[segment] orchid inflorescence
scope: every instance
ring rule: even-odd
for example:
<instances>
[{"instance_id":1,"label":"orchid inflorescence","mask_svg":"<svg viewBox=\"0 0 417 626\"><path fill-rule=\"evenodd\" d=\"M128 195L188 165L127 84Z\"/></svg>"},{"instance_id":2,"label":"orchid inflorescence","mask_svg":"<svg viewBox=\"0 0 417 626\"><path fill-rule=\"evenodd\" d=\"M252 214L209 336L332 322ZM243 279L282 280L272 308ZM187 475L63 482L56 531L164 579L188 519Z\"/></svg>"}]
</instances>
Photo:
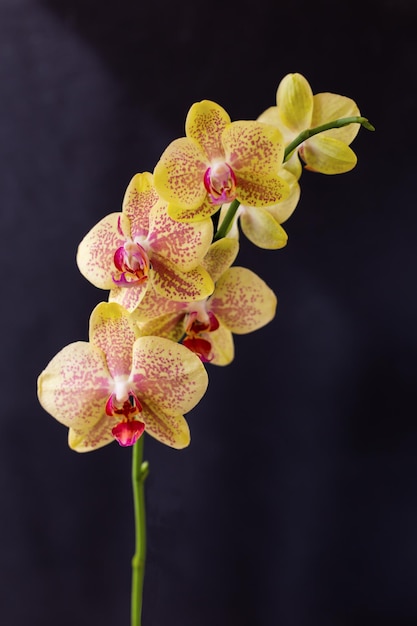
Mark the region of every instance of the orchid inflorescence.
<instances>
[{"instance_id":1,"label":"orchid inflorescence","mask_svg":"<svg viewBox=\"0 0 417 626\"><path fill-rule=\"evenodd\" d=\"M351 171L357 159L350 146L361 126L374 130L352 99L329 92L314 94L307 80L299 72L285 76L277 88L276 103L254 120L232 121L222 106L206 99L192 105L185 120L185 136L170 142L152 172L137 173L126 188L121 211L108 214L85 235L78 248L77 263L81 274L97 288L109 291L108 300L97 305L90 315L89 340L68 344L50 362L38 378L38 398L44 409L69 429L68 440L70 448L81 453L98 449L116 440L122 446L132 447L132 469L136 546L132 564L131 626L141 626L143 581L145 562L146 531L143 483L149 466L142 461L144 432L173 448L182 449L190 444L190 432L184 414L193 409L206 392L208 382L207 365L226 366L234 359L233 334L246 334L261 328L274 318L278 299L268 285L250 269L235 265L241 232L259 248L274 250L285 247L288 237L282 225L292 214L300 199L300 179L303 169L330 175Z\"/></svg>"},{"instance_id":2,"label":"orchid inflorescence","mask_svg":"<svg viewBox=\"0 0 417 626\"><path fill-rule=\"evenodd\" d=\"M99 303L90 316L89 341L72 343L58 353L39 376L38 393L41 405L58 421L69 427L69 447L79 452L94 450L116 440L123 446L132 446L145 431L170 447L183 448L190 443L189 429L183 414L195 407L206 391L208 379L204 364L227 365L234 359L233 333L244 334L258 329L274 319L277 300L272 290L252 270L234 265L239 249L240 231L255 245L268 250L285 247L288 237L281 224L289 218L299 202L302 162L307 170L329 174L345 173L356 165L356 157L350 146L361 125L372 128L351 98L331 93L313 94L309 83L301 74L287 74L277 88L276 104L262 113L256 121L233 121L222 107L209 99L193 104L186 117L185 135L169 144L152 172L137 173L131 180L124 195L121 211L108 214L85 235L78 248L77 263L83 276L100 289L109 290L108 301Z\"/></svg>"}]
</instances>

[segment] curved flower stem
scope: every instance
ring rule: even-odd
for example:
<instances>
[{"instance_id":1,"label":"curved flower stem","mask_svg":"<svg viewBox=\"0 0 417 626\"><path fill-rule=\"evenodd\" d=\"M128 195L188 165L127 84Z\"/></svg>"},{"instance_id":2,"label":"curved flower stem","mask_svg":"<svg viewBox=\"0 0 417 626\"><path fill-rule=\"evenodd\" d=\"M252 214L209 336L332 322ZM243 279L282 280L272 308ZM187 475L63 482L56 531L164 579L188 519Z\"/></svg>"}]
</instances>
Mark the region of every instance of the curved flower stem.
<instances>
[{"instance_id":1,"label":"curved flower stem","mask_svg":"<svg viewBox=\"0 0 417 626\"><path fill-rule=\"evenodd\" d=\"M342 127L354 123L358 123L368 130L376 130L371 123L366 118L358 116L354 116L352 117L340 118L319 126L309 129L303 131L286 147L284 155L284 162L288 160L293 151L303 142L316 134L332 129Z\"/></svg>"},{"instance_id":2,"label":"curved flower stem","mask_svg":"<svg viewBox=\"0 0 417 626\"><path fill-rule=\"evenodd\" d=\"M131 626L141 626L143 587L146 552L146 524L145 507L144 484L145 479L148 473L148 462L143 462L143 457L144 435L142 435L138 441L133 445L132 456L132 479L134 510L135 528L135 553L132 560L132 577L131 600Z\"/></svg>"},{"instance_id":3,"label":"curved flower stem","mask_svg":"<svg viewBox=\"0 0 417 626\"><path fill-rule=\"evenodd\" d=\"M213 239L214 242L222 238L226 237L227 234L231 226L232 222L240 203L236 198L230 205L224 218Z\"/></svg>"}]
</instances>

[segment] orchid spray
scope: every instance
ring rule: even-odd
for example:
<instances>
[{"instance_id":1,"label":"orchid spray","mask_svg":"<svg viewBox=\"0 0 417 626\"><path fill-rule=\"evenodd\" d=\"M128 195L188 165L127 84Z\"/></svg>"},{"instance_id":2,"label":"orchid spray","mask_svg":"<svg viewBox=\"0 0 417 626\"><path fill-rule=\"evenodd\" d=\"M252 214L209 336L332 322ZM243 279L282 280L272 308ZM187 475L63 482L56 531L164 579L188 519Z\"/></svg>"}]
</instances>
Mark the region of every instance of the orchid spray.
<instances>
[{"instance_id":1,"label":"orchid spray","mask_svg":"<svg viewBox=\"0 0 417 626\"><path fill-rule=\"evenodd\" d=\"M298 73L286 75L277 88L276 102L255 120L233 121L218 103L206 100L192 104L185 121L185 135L168 145L152 172L137 173L127 187L120 211L106 216L85 235L78 248L77 261L81 274L95 286L109 292L107 301L99 303L91 313L88 341L78 341L63 348L49 363L38 379L38 398L44 409L68 428L68 446L78 452L89 452L115 441L125 447L131 447L136 543L132 567L131 626L142 626L142 599L146 549L146 530L144 484L149 465L143 461L144 432L173 448L182 449L190 444L190 430L184 415L193 409L205 393L208 383L207 367L229 364L234 358L233 334L248 334L273 320L278 299L265 282L250 269L234 265L239 251L240 232L259 248L272 250L286 247L287 235L282 225L292 214L300 200L300 179L303 168L328 175L349 172L356 164L357 158L350 145L361 127L374 130L352 99L329 92L314 94L305 76Z\"/></svg>"}]
</instances>

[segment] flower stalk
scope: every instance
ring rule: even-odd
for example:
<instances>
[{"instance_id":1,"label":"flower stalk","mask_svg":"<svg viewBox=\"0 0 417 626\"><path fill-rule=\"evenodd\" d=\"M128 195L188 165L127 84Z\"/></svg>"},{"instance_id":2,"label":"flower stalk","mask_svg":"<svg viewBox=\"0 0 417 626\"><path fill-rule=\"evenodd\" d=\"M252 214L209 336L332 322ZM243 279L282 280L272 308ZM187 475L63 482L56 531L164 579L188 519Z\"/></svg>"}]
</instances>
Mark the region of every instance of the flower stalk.
<instances>
[{"instance_id":1,"label":"flower stalk","mask_svg":"<svg viewBox=\"0 0 417 626\"><path fill-rule=\"evenodd\" d=\"M135 553L132 559L132 576L131 599L131 626L141 626L142 622L143 589L146 553L146 522L145 505L144 482L149 470L148 462L143 460L144 435L142 435L138 441L133 445L132 456L132 480L134 511L135 529Z\"/></svg>"}]
</instances>

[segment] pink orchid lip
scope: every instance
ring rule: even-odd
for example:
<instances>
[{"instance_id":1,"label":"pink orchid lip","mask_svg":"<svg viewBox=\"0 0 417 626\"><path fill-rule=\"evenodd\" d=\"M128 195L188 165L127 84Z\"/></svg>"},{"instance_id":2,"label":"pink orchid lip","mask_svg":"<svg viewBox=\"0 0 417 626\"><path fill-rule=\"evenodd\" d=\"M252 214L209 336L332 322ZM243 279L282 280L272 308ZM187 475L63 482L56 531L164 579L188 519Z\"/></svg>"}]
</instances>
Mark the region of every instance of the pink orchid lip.
<instances>
[{"instance_id":1,"label":"pink orchid lip","mask_svg":"<svg viewBox=\"0 0 417 626\"><path fill-rule=\"evenodd\" d=\"M226 202L230 202L234 200L236 196L236 177L232 168L225 162L219 162L208 168L205 173L204 178L204 185L208 193L213 204L220 205Z\"/></svg>"},{"instance_id":2,"label":"pink orchid lip","mask_svg":"<svg viewBox=\"0 0 417 626\"><path fill-rule=\"evenodd\" d=\"M197 311L191 311L188 316L188 320L185 329L186 335L194 335L205 331L210 332L219 329L219 322L215 315L210 311L204 312L204 315Z\"/></svg>"},{"instance_id":3,"label":"pink orchid lip","mask_svg":"<svg viewBox=\"0 0 417 626\"><path fill-rule=\"evenodd\" d=\"M116 439L120 446L124 447L133 446L143 433L145 429L145 425L143 422L136 420L132 420L130 421L123 421L118 424L112 429L112 433L115 439Z\"/></svg>"},{"instance_id":4,"label":"pink orchid lip","mask_svg":"<svg viewBox=\"0 0 417 626\"><path fill-rule=\"evenodd\" d=\"M141 245L125 235L121 225L121 218L119 217L117 226L119 234L126 239L125 243L115 251L113 261L115 266L121 273L119 278L112 277L114 282L117 286L128 287L134 285L140 284L146 281L148 277L150 268L150 262L146 251Z\"/></svg>"},{"instance_id":5,"label":"pink orchid lip","mask_svg":"<svg viewBox=\"0 0 417 626\"><path fill-rule=\"evenodd\" d=\"M110 395L106 403L105 410L106 414L110 416L117 417L122 415L126 419L131 419L142 411L142 407L139 400L134 392L130 390L128 393L128 398L120 402L117 401L114 393Z\"/></svg>"}]
</instances>

